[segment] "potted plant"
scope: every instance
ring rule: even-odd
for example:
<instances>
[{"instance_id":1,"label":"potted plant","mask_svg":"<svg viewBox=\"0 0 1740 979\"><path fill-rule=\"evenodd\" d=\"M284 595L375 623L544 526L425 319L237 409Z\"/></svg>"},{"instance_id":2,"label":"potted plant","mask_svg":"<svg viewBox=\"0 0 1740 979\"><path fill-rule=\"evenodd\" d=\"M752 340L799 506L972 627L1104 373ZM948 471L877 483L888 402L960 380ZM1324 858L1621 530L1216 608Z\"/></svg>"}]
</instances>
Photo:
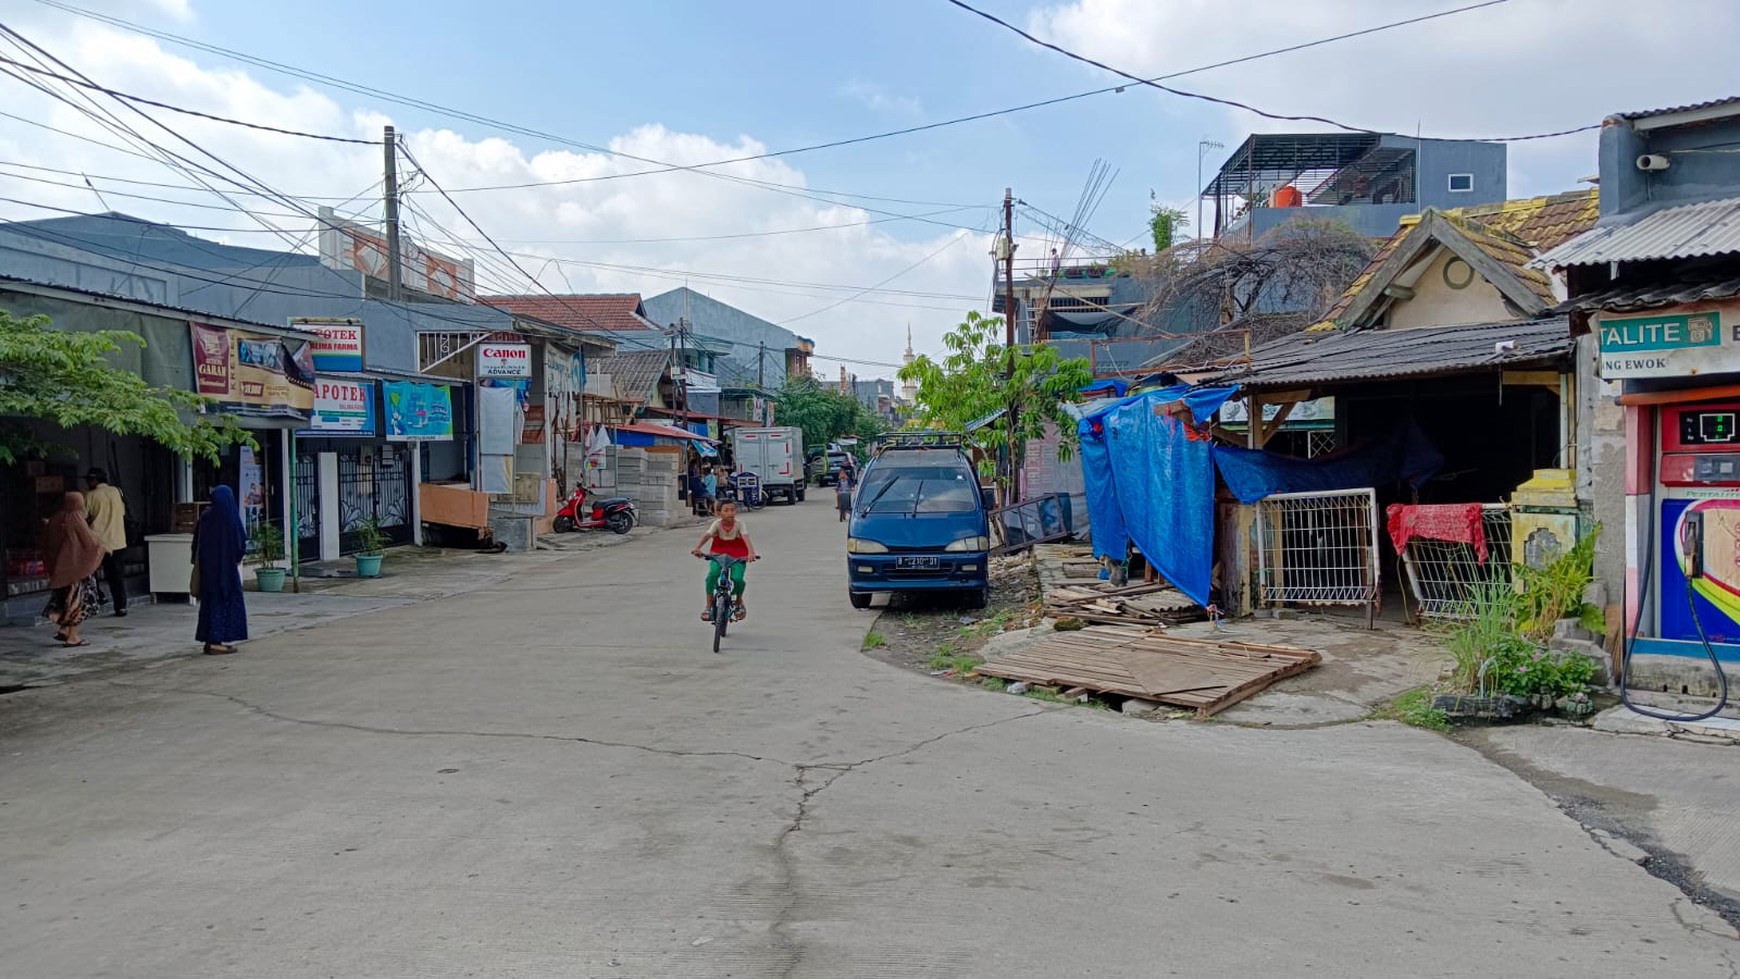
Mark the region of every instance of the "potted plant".
<instances>
[{"instance_id":1,"label":"potted plant","mask_svg":"<svg viewBox=\"0 0 1740 979\"><path fill-rule=\"evenodd\" d=\"M269 521L260 521L251 528L249 535L252 545L252 557L256 566L256 577L259 592L281 592L287 570L277 564L283 560L285 541L281 529Z\"/></svg>"},{"instance_id":2,"label":"potted plant","mask_svg":"<svg viewBox=\"0 0 1740 979\"><path fill-rule=\"evenodd\" d=\"M371 516L362 521L355 530L358 540L358 550L355 556L357 572L360 577L379 577L384 550L388 540L380 526L378 518Z\"/></svg>"}]
</instances>

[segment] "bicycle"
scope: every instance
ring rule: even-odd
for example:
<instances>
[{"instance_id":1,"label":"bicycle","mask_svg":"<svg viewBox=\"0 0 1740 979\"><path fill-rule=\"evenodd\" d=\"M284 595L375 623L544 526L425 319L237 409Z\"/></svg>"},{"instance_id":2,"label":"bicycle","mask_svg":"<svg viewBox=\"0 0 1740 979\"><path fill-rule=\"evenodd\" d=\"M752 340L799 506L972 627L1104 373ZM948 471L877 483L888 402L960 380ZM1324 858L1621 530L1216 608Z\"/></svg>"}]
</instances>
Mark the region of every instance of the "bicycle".
<instances>
[{"instance_id":1,"label":"bicycle","mask_svg":"<svg viewBox=\"0 0 1740 979\"><path fill-rule=\"evenodd\" d=\"M746 563L744 559L728 555L712 554L703 556L701 559L717 563L719 570L713 593L712 619L714 627L713 652L719 653L722 639L726 636L729 622L737 609L733 578L730 572L735 564Z\"/></svg>"}]
</instances>

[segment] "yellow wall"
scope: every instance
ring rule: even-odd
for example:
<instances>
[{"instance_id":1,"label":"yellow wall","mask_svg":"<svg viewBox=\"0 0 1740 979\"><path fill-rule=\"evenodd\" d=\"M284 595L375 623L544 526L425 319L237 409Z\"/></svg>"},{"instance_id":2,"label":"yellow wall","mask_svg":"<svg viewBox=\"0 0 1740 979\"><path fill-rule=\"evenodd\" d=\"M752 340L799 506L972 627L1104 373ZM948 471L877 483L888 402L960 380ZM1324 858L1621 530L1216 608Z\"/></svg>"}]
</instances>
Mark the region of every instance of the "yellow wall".
<instances>
[{"instance_id":1,"label":"yellow wall","mask_svg":"<svg viewBox=\"0 0 1740 979\"><path fill-rule=\"evenodd\" d=\"M1508 306L1500 292L1476 272L1467 286L1459 290L1450 288L1444 281L1444 267L1455 256L1449 249L1440 247L1428 265L1412 284L1415 293L1412 299L1396 301L1387 314L1388 327L1398 329L1479 324L1514 319L1518 314ZM1458 279L1469 275L1472 270L1462 269Z\"/></svg>"}]
</instances>

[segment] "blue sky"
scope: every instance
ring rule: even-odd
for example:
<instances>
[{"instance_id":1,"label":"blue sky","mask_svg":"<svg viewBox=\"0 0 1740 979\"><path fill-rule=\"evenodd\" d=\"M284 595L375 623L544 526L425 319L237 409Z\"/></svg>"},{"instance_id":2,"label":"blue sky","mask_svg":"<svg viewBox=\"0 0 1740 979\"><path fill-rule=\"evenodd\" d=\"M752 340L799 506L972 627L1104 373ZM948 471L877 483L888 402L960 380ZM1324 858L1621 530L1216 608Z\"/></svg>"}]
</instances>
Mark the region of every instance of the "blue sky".
<instances>
[{"instance_id":1,"label":"blue sky","mask_svg":"<svg viewBox=\"0 0 1740 979\"><path fill-rule=\"evenodd\" d=\"M684 283L817 339L820 354L851 359L863 377L898 359L909 323L920 348L932 350L967 308L982 308L989 283L988 231L1003 187L1052 214L1072 214L1091 166L1101 158L1119 172L1088 229L1103 239L1140 244L1150 195L1193 211L1199 138L1235 145L1251 132L1308 129L1140 88L900 138L721 168L722 176L630 176L645 165L405 108L92 22L29 0L5 0L6 21L107 85L203 111L319 132L371 138L389 120L440 184L456 188L585 178L592 182L463 195L469 213L550 290L659 292ZM915 125L1103 87L1118 78L1046 51L940 0L853 4L791 0L645 0L641 4L404 2L259 4L211 0L68 0L165 31L645 157L693 164ZM1727 47L1740 32L1740 5L1728 0L1675 0L1673 17L1630 0L1505 0L1477 11L1184 78L1173 84L1284 111L1325 114L1357 125L1453 137L1525 133L1593 123L1612 111L1691 102L1740 93L1740 66ZM1464 0L975 0L980 6L1059 44L1145 76L1160 74L1463 5ZM153 192L181 203L124 198L117 177L187 183L165 167L0 118L0 194L32 203L0 206L0 217L44 217L41 205L89 211L111 207L151 219L234 229L200 233L267 248L305 240L310 220L230 214L194 186ZM359 220L378 220L379 152L172 117L175 127L292 195L349 197ZM1511 146L1509 193L1514 197L1572 189L1595 168L1593 134ZM486 291L529 287L426 185L411 195L413 234L443 250L475 256ZM8 112L112 143L113 133L6 78ZM742 180L973 206L915 221L882 219L939 208L859 199L830 202L771 192ZM6 162L74 171L65 188L28 181Z\"/></svg>"}]
</instances>

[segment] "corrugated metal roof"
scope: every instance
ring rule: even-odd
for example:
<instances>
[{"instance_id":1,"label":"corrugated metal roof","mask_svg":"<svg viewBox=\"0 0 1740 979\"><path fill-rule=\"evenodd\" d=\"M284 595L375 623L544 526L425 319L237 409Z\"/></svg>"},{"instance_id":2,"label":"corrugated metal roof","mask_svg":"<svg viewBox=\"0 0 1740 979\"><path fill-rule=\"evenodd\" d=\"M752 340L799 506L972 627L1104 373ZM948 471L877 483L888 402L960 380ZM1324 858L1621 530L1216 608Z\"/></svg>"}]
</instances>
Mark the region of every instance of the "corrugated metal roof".
<instances>
[{"instance_id":1,"label":"corrugated metal roof","mask_svg":"<svg viewBox=\"0 0 1740 979\"><path fill-rule=\"evenodd\" d=\"M1554 312L1586 312L1609 311L1620 312L1650 309L1683 304L1724 300L1740 296L1740 277L1649 284L1645 286L1622 285L1581 296L1558 306Z\"/></svg>"},{"instance_id":2,"label":"corrugated metal roof","mask_svg":"<svg viewBox=\"0 0 1740 979\"><path fill-rule=\"evenodd\" d=\"M1560 267L1661 259L1678 259L1740 252L1740 196L1666 208L1626 225L1598 227L1540 256L1534 263L1537 267Z\"/></svg>"},{"instance_id":3,"label":"corrugated metal roof","mask_svg":"<svg viewBox=\"0 0 1740 979\"><path fill-rule=\"evenodd\" d=\"M1411 329L1357 330L1296 334L1253 351L1251 365L1204 380L1208 384L1237 384L1252 389L1274 389L1474 373L1547 363L1567 357L1574 343L1565 317L1464 326Z\"/></svg>"},{"instance_id":4,"label":"corrugated metal roof","mask_svg":"<svg viewBox=\"0 0 1740 979\"><path fill-rule=\"evenodd\" d=\"M1703 110L1732 105L1740 112L1740 95L1685 105L1623 113L1618 113L1619 117L1627 120L1634 121L1666 115Z\"/></svg>"}]
</instances>

